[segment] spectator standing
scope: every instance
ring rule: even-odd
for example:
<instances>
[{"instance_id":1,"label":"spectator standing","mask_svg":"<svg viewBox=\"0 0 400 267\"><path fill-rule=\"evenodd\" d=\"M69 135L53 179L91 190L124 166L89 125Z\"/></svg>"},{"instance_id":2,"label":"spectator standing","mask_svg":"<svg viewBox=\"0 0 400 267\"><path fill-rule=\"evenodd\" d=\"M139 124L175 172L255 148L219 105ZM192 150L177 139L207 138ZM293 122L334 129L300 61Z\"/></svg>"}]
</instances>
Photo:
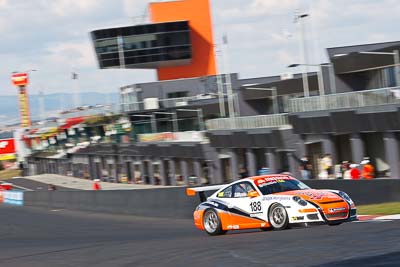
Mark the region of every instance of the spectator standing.
<instances>
[{"instance_id":1,"label":"spectator standing","mask_svg":"<svg viewBox=\"0 0 400 267\"><path fill-rule=\"evenodd\" d=\"M266 175L270 174L270 169L268 167L264 166L262 166L261 169L258 170L258 175Z\"/></svg>"},{"instance_id":2,"label":"spectator standing","mask_svg":"<svg viewBox=\"0 0 400 267\"><path fill-rule=\"evenodd\" d=\"M101 174L102 172L102 180L104 181L108 181L109 177L109 174L107 169L102 169ZM95 180L97 180L96 178Z\"/></svg>"},{"instance_id":3,"label":"spectator standing","mask_svg":"<svg viewBox=\"0 0 400 267\"><path fill-rule=\"evenodd\" d=\"M145 184L150 184L150 178L147 174L146 176L145 174L144 179Z\"/></svg>"},{"instance_id":4,"label":"spectator standing","mask_svg":"<svg viewBox=\"0 0 400 267\"><path fill-rule=\"evenodd\" d=\"M241 179L246 178L249 176L246 168L245 167L241 167L239 173L239 175Z\"/></svg>"},{"instance_id":5,"label":"spectator standing","mask_svg":"<svg viewBox=\"0 0 400 267\"><path fill-rule=\"evenodd\" d=\"M364 159L361 163L362 166L363 164L362 171L362 177L369 180L374 178L375 176L375 169L373 165L371 163L369 159L370 158L364 158Z\"/></svg>"},{"instance_id":6,"label":"spectator standing","mask_svg":"<svg viewBox=\"0 0 400 267\"><path fill-rule=\"evenodd\" d=\"M332 158L330 154L325 154L325 155L321 160L322 167L323 171L325 171L327 175L327 178L333 178L333 167Z\"/></svg>"},{"instance_id":7,"label":"spectator standing","mask_svg":"<svg viewBox=\"0 0 400 267\"><path fill-rule=\"evenodd\" d=\"M343 161L342 165L343 175L343 179L351 179L351 173L350 175L351 170L350 165L352 163L345 161Z\"/></svg>"},{"instance_id":8,"label":"spectator standing","mask_svg":"<svg viewBox=\"0 0 400 267\"><path fill-rule=\"evenodd\" d=\"M351 164L350 167L350 173L351 179L355 180L359 180L361 175L361 173L359 169L358 170L358 165L356 164Z\"/></svg>"},{"instance_id":9,"label":"spectator standing","mask_svg":"<svg viewBox=\"0 0 400 267\"><path fill-rule=\"evenodd\" d=\"M24 171L24 163L25 162L21 161L19 163L19 168L21 172L20 173L20 174L22 177L25 176ZM1 171L1 167L2 167L1 165L0 169Z\"/></svg>"},{"instance_id":10,"label":"spectator standing","mask_svg":"<svg viewBox=\"0 0 400 267\"><path fill-rule=\"evenodd\" d=\"M185 183L184 179L182 175L179 175L177 178L177 184L178 186L183 185L185 185Z\"/></svg>"},{"instance_id":11,"label":"spectator standing","mask_svg":"<svg viewBox=\"0 0 400 267\"><path fill-rule=\"evenodd\" d=\"M188 184L191 185L195 185L197 182L197 176L193 174L189 176L188 179Z\"/></svg>"},{"instance_id":12,"label":"spectator standing","mask_svg":"<svg viewBox=\"0 0 400 267\"><path fill-rule=\"evenodd\" d=\"M305 156L300 159L300 166L299 166L301 174L303 180L307 180L311 179L311 174L312 166L307 156Z\"/></svg>"},{"instance_id":13,"label":"spectator standing","mask_svg":"<svg viewBox=\"0 0 400 267\"><path fill-rule=\"evenodd\" d=\"M56 186L53 184L49 184L48 186L48 190L51 191L55 191L56 190Z\"/></svg>"}]
</instances>

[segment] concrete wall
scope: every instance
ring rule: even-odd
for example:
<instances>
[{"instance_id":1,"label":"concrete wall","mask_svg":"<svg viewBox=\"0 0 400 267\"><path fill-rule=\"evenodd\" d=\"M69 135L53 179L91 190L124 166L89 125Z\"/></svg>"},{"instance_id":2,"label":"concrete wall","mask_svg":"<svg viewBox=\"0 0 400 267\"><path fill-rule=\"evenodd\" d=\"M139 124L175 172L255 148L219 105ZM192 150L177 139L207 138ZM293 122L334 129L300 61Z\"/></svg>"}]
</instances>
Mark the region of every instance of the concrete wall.
<instances>
[{"instance_id":1,"label":"concrete wall","mask_svg":"<svg viewBox=\"0 0 400 267\"><path fill-rule=\"evenodd\" d=\"M304 182L312 188L319 189L331 189L340 190L346 192L353 200L357 205L380 203L387 202L400 201L400 179L378 179L374 180L359 180L355 181L351 180L310 180Z\"/></svg>"},{"instance_id":2,"label":"concrete wall","mask_svg":"<svg viewBox=\"0 0 400 267\"><path fill-rule=\"evenodd\" d=\"M199 197L187 197L184 188L167 188L165 189L124 190L112 191L44 191L24 192L24 198L25 206L34 206L45 207L53 209L65 209L122 214L128 214L149 217L178 218L191 218L194 210L199 201Z\"/></svg>"},{"instance_id":3,"label":"concrete wall","mask_svg":"<svg viewBox=\"0 0 400 267\"><path fill-rule=\"evenodd\" d=\"M199 201L199 197L187 197L185 193L185 188L164 188L160 189L154 189L115 191L50 191L24 192L24 205L29 206L36 206L54 209L65 209L135 215L139 216L188 219L192 218L192 214ZM310 187L318 189L336 189L345 191L355 201L356 205L378 203L393 201L400 201L400 180L388 179L380 179L370 181L362 180L358 181L346 180L311 180L306 182Z\"/></svg>"}]
</instances>

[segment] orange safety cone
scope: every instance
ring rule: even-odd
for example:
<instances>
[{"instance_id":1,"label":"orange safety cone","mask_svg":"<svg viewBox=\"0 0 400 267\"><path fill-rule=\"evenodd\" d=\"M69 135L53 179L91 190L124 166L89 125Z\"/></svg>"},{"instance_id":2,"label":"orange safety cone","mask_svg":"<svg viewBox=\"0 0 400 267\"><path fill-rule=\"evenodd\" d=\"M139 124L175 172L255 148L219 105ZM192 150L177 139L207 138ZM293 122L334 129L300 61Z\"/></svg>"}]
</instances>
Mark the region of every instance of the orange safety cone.
<instances>
[{"instance_id":1,"label":"orange safety cone","mask_svg":"<svg viewBox=\"0 0 400 267\"><path fill-rule=\"evenodd\" d=\"M94 179L93 182L94 180L93 186L93 190L101 190L101 187L99 182L101 181L98 179Z\"/></svg>"}]
</instances>

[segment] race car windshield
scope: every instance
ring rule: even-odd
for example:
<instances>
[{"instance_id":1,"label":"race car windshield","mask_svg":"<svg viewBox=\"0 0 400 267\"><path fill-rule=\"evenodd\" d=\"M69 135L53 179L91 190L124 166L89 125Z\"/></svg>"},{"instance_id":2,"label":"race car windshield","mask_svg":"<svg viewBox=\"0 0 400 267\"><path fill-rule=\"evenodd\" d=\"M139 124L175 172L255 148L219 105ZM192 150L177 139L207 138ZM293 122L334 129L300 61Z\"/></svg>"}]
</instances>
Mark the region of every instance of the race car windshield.
<instances>
[{"instance_id":1,"label":"race car windshield","mask_svg":"<svg viewBox=\"0 0 400 267\"><path fill-rule=\"evenodd\" d=\"M295 190L301 190L310 189L309 187L300 181L293 179L278 179L276 180L271 181L264 183L258 184L258 187L262 193L264 195Z\"/></svg>"}]
</instances>

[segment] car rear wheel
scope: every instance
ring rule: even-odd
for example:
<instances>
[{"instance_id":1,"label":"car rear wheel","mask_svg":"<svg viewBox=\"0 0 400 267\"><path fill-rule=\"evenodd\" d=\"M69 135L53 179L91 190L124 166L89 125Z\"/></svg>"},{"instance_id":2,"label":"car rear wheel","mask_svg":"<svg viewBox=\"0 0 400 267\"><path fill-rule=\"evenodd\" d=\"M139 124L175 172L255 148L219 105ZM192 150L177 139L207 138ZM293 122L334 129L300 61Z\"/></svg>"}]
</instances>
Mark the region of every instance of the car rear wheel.
<instances>
[{"instance_id":1,"label":"car rear wheel","mask_svg":"<svg viewBox=\"0 0 400 267\"><path fill-rule=\"evenodd\" d=\"M219 235L224 234L228 231L224 230L222 230L222 226L221 221L219 217L217 212L213 209L209 209L205 211L203 219L203 223L205 231L210 235Z\"/></svg>"},{"instance_id":2,"label":"car rear wheel","mask_svg":"<svg viewBox=\"0 0 400 267\"><path fill-rule=\"evenodd\" d=\"M287 213L285 209L281 204L276 203L271 206L268 215L269 222L273 229L278 230L282 230L288 228L288 217Z\"/></svg>"}]
</instances>

